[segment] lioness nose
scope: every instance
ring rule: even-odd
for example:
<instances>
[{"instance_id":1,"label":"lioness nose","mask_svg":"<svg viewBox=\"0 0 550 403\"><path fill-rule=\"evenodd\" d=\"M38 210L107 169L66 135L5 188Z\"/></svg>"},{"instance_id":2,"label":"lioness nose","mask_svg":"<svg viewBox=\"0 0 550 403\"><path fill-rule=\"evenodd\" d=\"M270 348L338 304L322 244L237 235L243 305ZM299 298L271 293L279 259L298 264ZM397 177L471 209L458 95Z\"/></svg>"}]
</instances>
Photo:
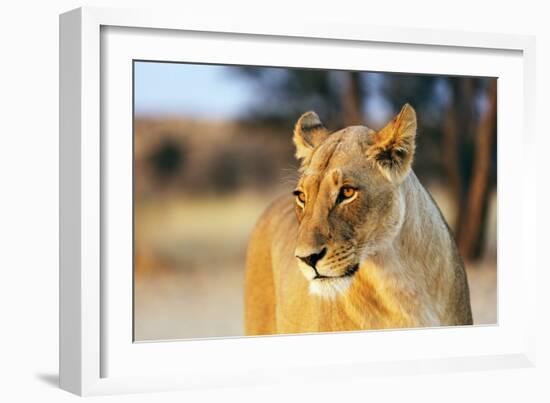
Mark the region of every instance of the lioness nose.
<instances>
[{"instance_id":1,"label":"lioness nose","mask_svg":"<svg viewBox=\"0 0 550 403\"><path fill-rule=\"evenodd\" d=\"M320 251L321 252L311 254L311 255L303 257L304 256L297 256L298 258L308 265L313 268L316 268L316 265L318 261L322 259L325 255L328 249L324 248Z\"/></svg>"}]
</instances>

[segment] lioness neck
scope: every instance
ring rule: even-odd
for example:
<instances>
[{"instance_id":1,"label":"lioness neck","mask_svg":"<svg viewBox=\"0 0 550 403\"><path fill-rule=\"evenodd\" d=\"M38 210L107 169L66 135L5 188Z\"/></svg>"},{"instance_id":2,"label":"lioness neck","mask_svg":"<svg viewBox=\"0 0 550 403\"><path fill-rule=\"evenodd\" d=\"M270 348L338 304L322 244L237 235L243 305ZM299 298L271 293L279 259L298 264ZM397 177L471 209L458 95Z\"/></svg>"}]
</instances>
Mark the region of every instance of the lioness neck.
<instances>
[{"instance_id":1,"label":"lioness neck","mask_svg":"<svg viewBox=\"0 0 550 403\"><path fill-rule=\"evenodd\" d=\"M392 242L363 261L351 289L343 297L342 305L348 316L353 316L360 326L364 328L393 327L437 326L445 323L448 290L442 285L451 283L456 263L452 252L455 247L446 225L436 205L412 171L401 185L401 196L405 201L405 208L402 226Z\"/></svg>"}]
</instances>

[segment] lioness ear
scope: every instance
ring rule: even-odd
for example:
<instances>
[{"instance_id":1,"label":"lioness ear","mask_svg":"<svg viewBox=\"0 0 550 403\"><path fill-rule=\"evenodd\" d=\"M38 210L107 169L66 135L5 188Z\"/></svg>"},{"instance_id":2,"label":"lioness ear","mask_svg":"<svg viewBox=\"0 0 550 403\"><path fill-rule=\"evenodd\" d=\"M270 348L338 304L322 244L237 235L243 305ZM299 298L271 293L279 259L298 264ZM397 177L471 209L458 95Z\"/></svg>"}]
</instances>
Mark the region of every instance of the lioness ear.
<instances>
[{"instance_id":1,"label":"lioness ear","mask_svg":"<svg viewBox=\"0 0 550 403\"><path fill-rule=\"evenodd\" d=\"M374 135L372 143L367 152L367 157L376 163L384 175L392 182L398 182L402 180L410 170L415 150L415 141L417 126L416 114L413 108L407 103L402 108L399 114L392 119L384 128Z\"/></svg>"},{"instance_id":2,"label":"lioness ear","mask_svg":"<svg viewBox=\"0 0 550 403\"><path fill-rule=\"evenodd\" d=\"M296 147L295 155L297 159L306 160L311 156L315 148L320 144L328 137L329 133L315 112L310 111L303 114L298 120L295 126L294 131L293 141Z\"/></svg>"}]
</instances>

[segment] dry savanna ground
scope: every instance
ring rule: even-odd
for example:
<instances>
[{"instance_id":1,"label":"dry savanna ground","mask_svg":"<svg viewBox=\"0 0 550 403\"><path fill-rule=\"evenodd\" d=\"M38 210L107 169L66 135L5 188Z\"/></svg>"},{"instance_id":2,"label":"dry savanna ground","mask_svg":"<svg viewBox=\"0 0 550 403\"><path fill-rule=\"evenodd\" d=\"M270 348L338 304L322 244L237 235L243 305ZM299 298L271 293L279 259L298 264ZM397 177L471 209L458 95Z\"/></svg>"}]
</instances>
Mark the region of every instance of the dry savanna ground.
<instances>
[{"instance_id":1,"label":"dry savanna ground","mask_svg":"<svg viewBox=\"0 0 550 403\"><path fill-rule=\"evenodd\" d=\"M135 308L135 336L137 341L238 336L243 334L243 291L244 263L247 241L254 223L273 197L242 193L236 196L191 198L179 197L156 198L136 203ZM478 262L467 265L475 324L495 324L497 319L496 234L496 207L494 199L491 209L486 257ZM431 191L447 218L452 217L450 206L444 192L434 187Z\"/></svg>"}]
</instances>

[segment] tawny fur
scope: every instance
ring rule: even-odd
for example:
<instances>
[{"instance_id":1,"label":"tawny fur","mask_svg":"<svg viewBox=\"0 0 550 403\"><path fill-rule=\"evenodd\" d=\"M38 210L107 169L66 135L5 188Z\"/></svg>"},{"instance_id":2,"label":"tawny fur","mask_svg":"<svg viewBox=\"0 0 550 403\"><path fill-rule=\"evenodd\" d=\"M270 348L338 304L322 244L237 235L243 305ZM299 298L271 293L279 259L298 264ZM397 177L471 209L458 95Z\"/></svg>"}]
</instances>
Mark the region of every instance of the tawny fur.
<instances>
[{"instance_id":1,"label":"tawny fur","mask_svg":"<svg viewBox=\"0 0 550 403\"><path fill-rule=\"evenodd\" d=\"M306 202L303 207L290 195L279 198L264 213L254 229L248 247L245 288L245 330L248 335L335 331L472 324L468 285L462 261L447 225L438 208L411 169L414 153L416 130L416 116L412 107L405 105L401 112L379 133L361 125L350 127L331 134L322 125L317 115L311 112L305 113L296 125L294 136L297 157L302 161L301 177L296 187L305 194ZM329 278L315 278L315 271L296 257L317 252L326 247L326 253L316 266L317 273ZM339 203L338 194L344 185L351 185L358 190L353 198ZM346 270L356 264L360 267L353 275L346 275Z\"/></svg>"}]
</instances>

